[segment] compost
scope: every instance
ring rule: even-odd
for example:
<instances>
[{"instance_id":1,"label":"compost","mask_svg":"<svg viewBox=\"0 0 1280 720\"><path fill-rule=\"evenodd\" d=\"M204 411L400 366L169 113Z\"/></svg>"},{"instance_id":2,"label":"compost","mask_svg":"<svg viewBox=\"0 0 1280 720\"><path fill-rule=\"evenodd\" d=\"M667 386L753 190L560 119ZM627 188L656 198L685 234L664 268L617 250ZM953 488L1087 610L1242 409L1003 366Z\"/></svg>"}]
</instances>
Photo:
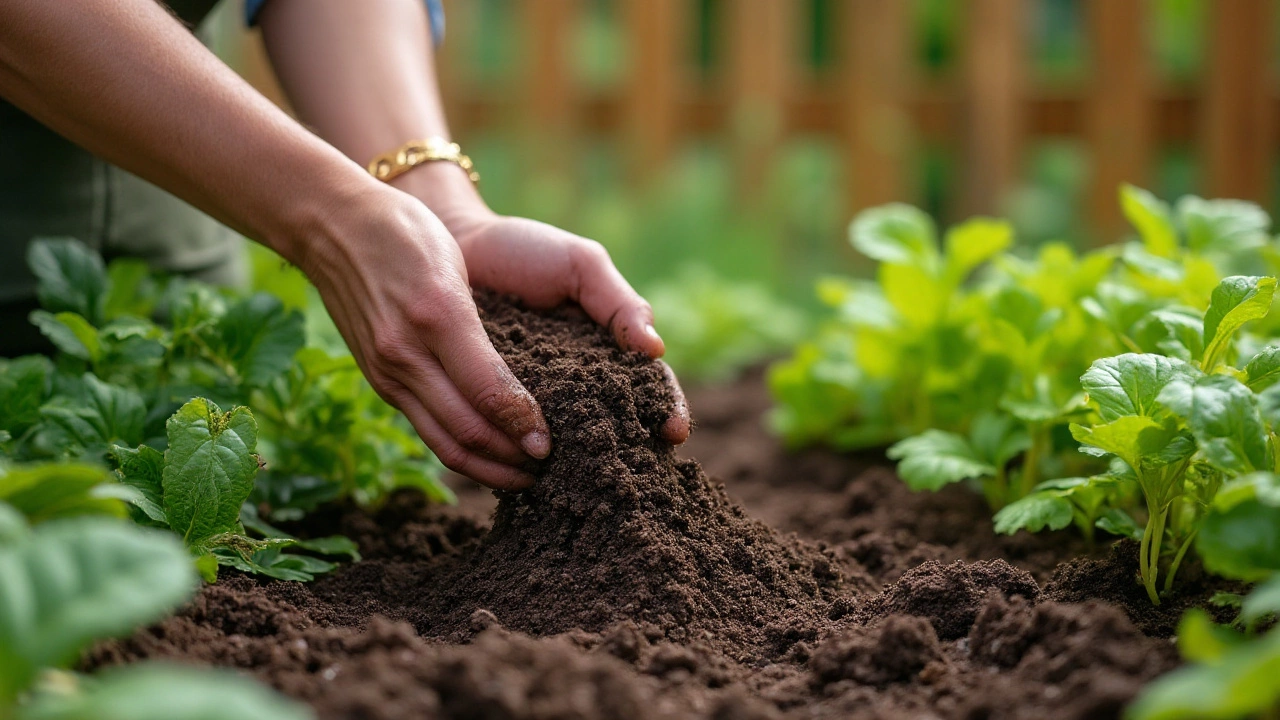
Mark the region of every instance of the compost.
<instances>
[{"instance_id":1,"label":"compost","mask_svg":"<svg viewBox=\"0 0 1280 720\"><path fill-rule=\"evenodd\" d=\"M238 668L313 706L320 718L920 718L1114 718L1144 683L1178 663L1170 637L1181 609L1204 601L1217 588L1191 571L1183 593L1154 610L1135 581L1136 550L1126 544L1089 550L1071 533L995 537L981 499L958 487L930 495L911 495L876 454L786 453L761 426L768 401L758 372L733 385L693 394L696 435L678 454L657 433L674 406L661 365L618 349L609 334L572 307L536 312L493 294L476 297L486 329L502 357L540 403L553 432L553 453L534 468L537 484L524 493L489 493L462 486L459 508L431 506L415 493L399 492L377 511L327 506L293 530L318 534L342 532L358 542L365 559L309 586L227 574L171 619L89 652L86 668L156 658Z\"/></svg>"}]
</instances>

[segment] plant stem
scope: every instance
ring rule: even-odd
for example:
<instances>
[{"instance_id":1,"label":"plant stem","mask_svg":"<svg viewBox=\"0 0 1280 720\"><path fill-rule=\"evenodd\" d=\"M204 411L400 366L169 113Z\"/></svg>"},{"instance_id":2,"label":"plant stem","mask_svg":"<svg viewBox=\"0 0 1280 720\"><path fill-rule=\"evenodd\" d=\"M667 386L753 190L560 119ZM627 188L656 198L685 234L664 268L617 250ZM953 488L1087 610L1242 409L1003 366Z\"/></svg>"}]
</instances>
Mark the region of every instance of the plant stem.
<instances>
[{"instance_id":1,"label":"plant stem","mask_svg":"<svg viewBox=\"0 0 1280 720\"><path fill-rule=\"evenodd\" d=\"M1159 553L1163 531L1163 512L1159 510L1155 503L1148 501L1148 518L1140 545L1140 573L1149 597L1154 605L1159 605L1160 601L1156 588Z\"/></svg>"},{"instance_id":2,"label":"plant stem","mask_svg":"<svg viewBox=\"0 0 1280 720\"><path fill-rule=\"evenodd\" d=\"M1164 591L1169 592L1172 588L1174 578L1180 565L1196 534L1198 529L1192 531L1184 541L1177 552L1171 564L1166 576L1164 584Z\"/></svg>"},{"instance_id":3,"label":"plant stem","mask_svg":"<svg viewBox=\"0 0 1280 720\"><path fill-rule=\"evenodd\" d=\"M1031 441L1023 462L1018 498L1024 497L1030 494L1032 490L1038 482L1038 467L1046 438L1045 428L1037 423L1031 433Z\"/></svg>"}]
</instances>

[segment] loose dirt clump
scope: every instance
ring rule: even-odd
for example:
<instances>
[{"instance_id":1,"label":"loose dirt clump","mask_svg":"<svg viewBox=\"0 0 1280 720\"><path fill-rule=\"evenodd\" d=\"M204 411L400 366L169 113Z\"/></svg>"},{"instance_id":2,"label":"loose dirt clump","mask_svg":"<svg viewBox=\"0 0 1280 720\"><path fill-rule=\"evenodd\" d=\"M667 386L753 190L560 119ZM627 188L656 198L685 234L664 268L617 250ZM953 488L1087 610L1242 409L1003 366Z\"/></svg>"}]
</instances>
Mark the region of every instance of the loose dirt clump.
<instances>
[{"instance_id":1,"label":"loose dirt clump","mask_svg":"<svg viewBox=\"0 0 1280 720\"><path fill-rule=\"evenodd\" d=\"M856 615L865 623L889 614L904 614L925 618L931 623L939 638L950 640L965 636L977 617L981 606L989 591L1008 597L1020 596L1033 600L1039 595L1039 587L1030 575L1000 560L986 562L966 563L959 561L946 565L933 561L928 561L909 571L868 602Z\"/></svg>"},{"instance_id":2,"label":"loose dirt clump","mask_svg":"<svg viewBox=\"0 0 1280 720\"><path fill-rule=\"evenodd\" d=\"M869 629L859 628L847 630L832 637L818 647L809 663L818 683L824 686L844 680L848 680L863 685L883 686L891 683L913 681L929 663L944 662L944 654L937 635L929 621L923 618L901 615L891 615L878 625Z\"/></svg>"}]
</instances>

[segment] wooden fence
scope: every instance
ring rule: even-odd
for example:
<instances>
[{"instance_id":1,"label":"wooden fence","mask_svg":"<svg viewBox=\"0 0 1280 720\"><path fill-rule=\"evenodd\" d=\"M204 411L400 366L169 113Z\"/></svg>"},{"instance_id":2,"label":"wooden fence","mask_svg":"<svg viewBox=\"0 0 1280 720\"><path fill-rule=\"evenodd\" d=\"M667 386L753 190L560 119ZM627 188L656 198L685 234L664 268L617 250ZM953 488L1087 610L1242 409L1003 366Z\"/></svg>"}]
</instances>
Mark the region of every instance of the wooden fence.
<instances>
[{"instance_id":1,"label":"wooden fence","mask_svg":"<svg viewBox=\"0 0 1280 720\"><path fill-rule=\"evenodd\" d=\"M957 0L962 23L959 68L937 79L919 72L909 0L829 0L835 62L828 73L804 69L801 28L814 4L797 0L719 0L718 46L723 49L716 73L697 72L691 41L697 0L615 0L613 7L627 54L622 81L606 88L587 88L577 81L568 47L570 29L589 0L512 0L520 78L497 85L477 82L464 66L476 32L476 0L447 0L448 34L439 62L446 103L457 135L515 118L550 149L581 131L615 136L625 148L636 180L654 176L687 137L716 133L732 137L737 176L748 197L761 186L782 140L795 133L822 133L838 139L847 166L849 210L892 200L920 200L910 158L923 143L941 143L959 157L955 213L996 213L1001 197L1016 185L1029 140L1067 136L1085 141L1091 170L1086 207L1093 227L1107 238L1121 227L1114 193L1119 182L1149 183L1159 147L1183 143L1195 149L1203 194L1256 200L1270 206L1278 132L1273 50L1275 0L1209 0L1204 69L1195 84L1173 85L1155 73L1149 32L1151 8L1142 0L1080 0L1089 70L1078 82L1048 87L1028 73L1028 16L1033 0Z\"/></svg>"}]
</instances>

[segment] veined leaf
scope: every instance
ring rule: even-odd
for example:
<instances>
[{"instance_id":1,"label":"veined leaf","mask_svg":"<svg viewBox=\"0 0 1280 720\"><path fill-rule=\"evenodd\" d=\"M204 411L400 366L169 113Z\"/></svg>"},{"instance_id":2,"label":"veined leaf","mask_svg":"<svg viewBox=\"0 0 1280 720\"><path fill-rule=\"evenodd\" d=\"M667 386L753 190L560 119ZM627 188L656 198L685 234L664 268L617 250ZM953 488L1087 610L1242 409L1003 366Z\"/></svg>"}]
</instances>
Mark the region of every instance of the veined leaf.
<instances>
[{"instance_id":1,"label":"veined leaf","mask_svg":"<svg viewBox=\"0 0 1280 720\"><path fill-rule=\"evenodd\" d=\"M973 448L966 439L958 435L937 430L928 430L921 434L902 440L890 448L887 453L890 459L899 460L897 471L900 477L914 490L937 490L949 483L995 474L997 470L994 466L978 458Z\"/></svg>"},{"instance_id":2,"label":"veined leaf","mask_svg":"<svg viewBox=\"0 0 1280 720\"><path fill-rule=\"evenodd\" d=\"M1173 225L1169 206L1149 192L1132 185L1125 184L1121 186L1119 194L1122 211L1137 231L1148 251L1154 255L1167 258L1174 257L1178 250L1178 239Z\"/></svg>"},{"instance_id":3,"label":"veined leaf","mask_svg":"<svg viewBox=\"0 0 1280 720\"><path fill-rule=\"evenodd\" d=\"M1250 389L1256 392L1263 390L1275 384L1280 378L1280 346L1272 345L1265 348L1250 360L1245 367L1246 383Z\"/></svg>"},{"instance_id":4,"label":"veined leaf","mask_svg":"<svg viewBox=\"0 0 1280 720\"><path fill-rule=\"evenodd\" d=\"M1045 529L1058 530L1069 526L1073 519L1073 510L1071 502L1057 493L1049 491L1043 491L1030 494L1002 508L994 517L994 529L998 533L1011 535L1023 529L1033 533L1039 532Z\"/></svg>"},{"instance_id":5,"label":"veined leaf","mask_svg":"<svg viewBox=\"0 0 1280 720\"><path fill-rule=\"evenodd\" d=\"M1212 371L1225 358L1232 337L1244 323L1266 316L1270 310L1277 283L1276 278L1262 277L1233 276L1224 279L1213 292L1204 320L1204 358L1201 367L1207 372Z\"/></svg>"},{"instance_id":6,"label":"veined leaf","mask_svg":"<svg viewBox=\"0 0 1280 720\"><path fill-rule=\"evenodd\" d=\"M1095 361L1081 378L1081 383L1091 402L1097 406L1100 416L1108 423L1124 416L1136 415L1154 417L1161 411L1157 398L1166 385L1176 380L1193 378L1200 373L1183 361L1152 354L1128 353Z\"/></svg>"},{"instance_id":7,"label":"veined leaf","mask_svg":"<svg viewBox=\"0 0 1280 720\"><path fill-rule=\"evenodd\" d=\"M1268 213L1255 203L1240 200L1224 199L1207 200L1193 196L1185 196L1178 201L1177 213L1186 232L1187 244L1192 251L1203 253L1215 252L1226 253L1237 253L1262 246L1269 240L1268 233L1271 222Z\"/></svg>"},{"instance_id":8,"label":"veined leaf","mask_svg":"<svg viewBox=\"0 0 1280 720\"><path fill-rule=\"evenodd\" d=\"M248 408L238 407L226 413L206 399L196 398L182 407L167 423L168 441L162 480L165 515L171 528L181 536L189 547L200 548L202 542L215 535L233 530L238 525L241 506L252 490L259 462L256 454L257 426Z\"/></svg>"},{"instance_id":9,"label":"veined leaf","mask_svg":"<svg viewBox=\"0 0 1280 720\"><path fill-rule=\"evenodd\" d=\"M1175 434L1175 430L1148 417L1139 415L1131 415L1118 418L1112 422L1089 427L1073 424L1069 427L1073 437L1082 444L1117 456L1132 468L1141 467L1143 458L1155 455L1167 447Z\"/></svg>"},{"instance_id":10,"label":"veined leaf","mask_svg":"<svg viewBox=\"0 0 1280 720\"><path fill-rule=\"evenodd\" d=\"M97 330L78 313L66 311L53 314L43 310L34 310L28 318L54 345L61 352L87 362L96 362L102 354Z\"/></svg>"},{"instance_id":11,"label":"veined leaf","mask_svg":"<svg viewBox=\"0 0 1280 720\"><path fill-rule=\"evenodd\" d=\"M110 453L122 482L138 490L142 496L132 503L143 513L148 520L163 527L168 527L168 521L164 508L164 491L163 484L164 454L146 445L140 445L136 450L118 446L111 447Z\"/></svg>"},{"instance_id":12,"label":"veined leaf","mask_svg":"<svg viewBox=\"0 0 1280 720\"><path fill-rule=\"evenodd\" d=\"M266 293L257 293L229 307L218 323L216 329L220 350L235 367L243 381L252 387L260 387L286 372L292 363L294 355L305 343L302 314L296 311L286 311L279 299Z\"/></svg>"},{"instance_id":13,"label":"veined leaf","mask_svg":"<svg viewBox=\"0 0 1280 720\"><path fill-rule=\"evenodd\" d=\"M145 417L145 405L141 396L134 390L103 382L89 372L81 377L81 389L77 397L69 396L54 404L46 405L41 411L43 415L65 430L82 449L105 449L112 444L134 445L141 442Z\"/></svg>"},{"instance_id":14,"label":"veined leaf","mask_svg":"<svg viewBox=\"0 0 1280 720\"><path fill-rule=\"evenodd\" d=\"M77 313L93 324L101 323L104 298L106 292L107 276L101 257L78 240L67 238L39 238L31 242L27 254L28 265L37 278L37 295L42 307L51 313L68 312Z\"/></svg>"},{"instance_id":15,"label":"veined leaf","mask_svg":"<svg viewBox=\"0 0 1280 720\"><path fill-rule=\"evenodd\" d=\"M909 205L895 203L865 210L857 216L850 227L850 241L854 247L868 257L881 262L917 266L927 269L936 269L938 252L935 226L930 218L922 211Z\"/></svg>"},{"instance_id":16,"label":"veined leaf","mask_svg":"<svg viewBox=\"0 0 1280 720\"><path fill-rule=\"evenodd\" d=\"M1246 386L1233 378L1223 375L1210 375L1191 380L1176 380L1168 384L1159 395L1159 402L1181 418L1191 431L1202 454L1209 463L1223 472L1241 474L1268 467L1268 433L1261 417L1256 397Z\"/></svg>"},{"instance_id":17,"label":"veined leaf","mask_svg":"<svg viewBox=\"0 0 1280 720\"><path fill-rule=\"evenodd\" d=\"M0 703L24 689L40 668L60 666L75 659L79 651L89 642L132 632L138 625L155 620L190 596L197 582L190 560L180 544L170 535L140 528L126 522L95 517L56 520L37 527L23 540L0 549Z\"/></svg>"}]
</instances>

